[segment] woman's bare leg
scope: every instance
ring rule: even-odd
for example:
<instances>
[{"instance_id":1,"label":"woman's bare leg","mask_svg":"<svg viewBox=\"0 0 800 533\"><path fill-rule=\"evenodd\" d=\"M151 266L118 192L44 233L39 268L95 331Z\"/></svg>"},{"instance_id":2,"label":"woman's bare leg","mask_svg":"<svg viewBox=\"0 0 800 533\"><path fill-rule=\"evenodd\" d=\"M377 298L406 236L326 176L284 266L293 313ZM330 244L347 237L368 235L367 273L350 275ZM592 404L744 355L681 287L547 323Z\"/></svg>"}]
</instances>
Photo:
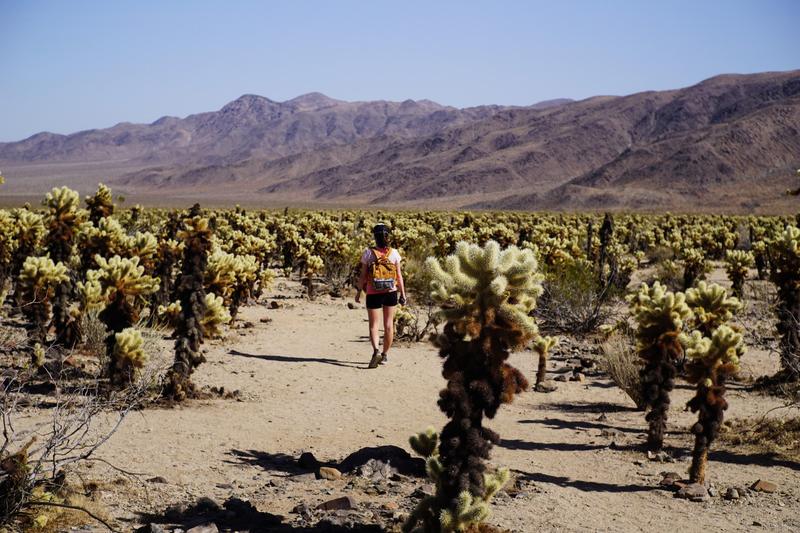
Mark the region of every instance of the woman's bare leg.
<instances>
[{"instance_id":1,"label":"woman's bare leg","mask_svg":"<svg viewBox=\"0 0 800 533\"><path fill-rule=\"evenodd\" d=\"M383 324L384 328L383 347L383 354L387 354L393 342L394 330L394 319L396 311L396 306L383 306Z\"/></svg>"},{"instance_id":2,"label":"woman's bare leg","mask_svg":"<svg viewBox=\"0 0 800 533\"><path fill-rule=\"evenodd\" d=\"M370 341L374 352L380 351L380 334L379 330L381 315L381 309L368 309L369 327L369 331Z\"/></svg>"}]
</instances>

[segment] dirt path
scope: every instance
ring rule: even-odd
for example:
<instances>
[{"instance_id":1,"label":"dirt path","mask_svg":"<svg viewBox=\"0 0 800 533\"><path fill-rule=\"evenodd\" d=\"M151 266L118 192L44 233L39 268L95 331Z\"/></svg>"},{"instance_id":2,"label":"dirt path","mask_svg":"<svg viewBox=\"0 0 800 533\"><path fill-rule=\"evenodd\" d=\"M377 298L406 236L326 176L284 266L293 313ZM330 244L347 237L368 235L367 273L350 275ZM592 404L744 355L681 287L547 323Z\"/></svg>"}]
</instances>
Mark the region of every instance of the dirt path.
<instances>
[{"instance_id":1,"label":"dirt path","mask_svg":"<svg viewBox=\"0 0 800 533\"><path fill-rule=\"evenodd\" d=\"M197 383L242 391L240 400L215 400L172 409L152 409L133 415L100 453L103 458L121 467L165 478L166 482L137 485L99 464L86 473L90 478L119 480L107 485L101 496L112 515L133 527L144 520L140 513L159 512L170 505L207 496L222 501L232 496L249 499L259 510L291 517L290 511L301 502L313 505L355 489L349 479L292 482L287 476L297 473L293 460L307 450L321 460L338 460L363 447L394 445L408 449L407 436L430 425L440 428L445 420L435 404L443 382L435 349L426 342L392 349L389 365L375 370L364 369L369 355L364 310L349 310L343 300L326 300L310 303L300 299L285 299L283 308L246 307L241 320L253 322L254 328L237 330L224 341L208 345L207 361L196 374ZM516 470L521 491L513 497L501 493L490 521L516 531L619 531L666 530L785 531L800 530L800 464L719 447L711 456L710 479L722 494L729 487L745 487L762 477L778 484L778 493L750 495L732 503L718 496L706 503L688 503L657 487L663 471L685 474L689 464L686 456L673 463L651 462L637 447L643 440L644 419L628 398L605 378L590 377L586 383L566 382L551 394L526 392L488 424L504 438L493 451L492 462ZM686 388L676 391L671 414L669 444L688 454L691 442L687 429L694 416L681 410L692 391ZM418 481L386 492L355 496L365 519L382 507L405 506ZM774 400L732 391L729 417L754 416L777 404ZM535 375L533 355L527 352L513 355L512 362L531 378ZM565 371L566 354L555 354L553 372ZM292 286L283 295L298 291Z\"/></svg>"}]
</instances>

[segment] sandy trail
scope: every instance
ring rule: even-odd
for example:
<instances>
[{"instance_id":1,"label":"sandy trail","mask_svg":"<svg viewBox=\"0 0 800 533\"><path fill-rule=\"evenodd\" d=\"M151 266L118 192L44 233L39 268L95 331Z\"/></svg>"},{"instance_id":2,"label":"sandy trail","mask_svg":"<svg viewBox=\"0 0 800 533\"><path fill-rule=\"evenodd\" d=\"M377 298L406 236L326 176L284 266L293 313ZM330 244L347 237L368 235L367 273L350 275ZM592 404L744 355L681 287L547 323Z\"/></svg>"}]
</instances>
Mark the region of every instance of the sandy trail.
<instances>
[{"instance_id":1,"label":"sandy trail","mask_svg":"<svg viewBox=\"0 0 800 533\"><path fill-rule=\"evenodd\" d=\"M370 353L364 310L349 310L344 301L325 298L313 303L294 298L283 300L284 308L272 310L262 305L245 308L241 320L253 322L254 328L234 330L226 340L209 343L206 362L195 375L197 383L241 391L242 399L198 402L172 409L150 409L132 415L99 455L121 467L165 478L168 483L123 483L109 485L102 498L114 516L133 526L143 520L139 513L159 512L169 505L208 496L221 500L234 496L250 499L260 510L287 516L298 502L313 504L346 493L346 480L291 483L285 477L294 472L291 462L305 450L322 460L339 460L359 448L392 444L408 449L407 436L430 425L440 429L445 420L435 404L443 381L435 349L427 342L393 348L388 365L372 371L365 368ZM689 464L686 457L673 464L652 462L637 448L644 438L644 415L634 410L632 402L606 379L590 377L586 383L568 382L551 394L524 392L512 405L504 406L488 425L501 434L503 442L493 450L492 463L513 468L527 483L525 492L516 498L498 497L491 522L518 531L579 531L706 530L751 531L758 527L772 531L800 530L800 464L720 447L711 455L710 479L723 494L728 487L745 487L762 477L779 484L776 494L760 494L731 503L718 497L701 504L678 500L657 485L664 470L685 474ZM688 454L692 441L686 430L695 416L681 411L692 390L681 387L673 399L668 443ZM755 416L778 404L775 400L732 390L728 417ZM536 372L530 351L514 355L511 362L532 379ZM359 498L365 508L408 497L389 494ZM99 464L86 473L97 479L122 477ZM566 354L555 353L551 372L565 371ZM282 295L297 294L298 288L291 284Z\"/></svg>"}]
</instances>

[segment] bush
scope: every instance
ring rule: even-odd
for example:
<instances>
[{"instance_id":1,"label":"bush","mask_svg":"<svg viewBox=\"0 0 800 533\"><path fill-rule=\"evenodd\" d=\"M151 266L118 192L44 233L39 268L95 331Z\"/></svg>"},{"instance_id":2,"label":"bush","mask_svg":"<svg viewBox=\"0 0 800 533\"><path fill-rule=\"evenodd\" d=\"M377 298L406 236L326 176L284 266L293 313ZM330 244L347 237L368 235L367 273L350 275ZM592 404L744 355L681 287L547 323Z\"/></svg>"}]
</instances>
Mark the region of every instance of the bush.
<instances>
[{"instance_id":1,"label":"bush","mask_svg":"<svg viewBox=\"0 0 800 533\"><path fill-rule=\"evenodd\" d=\"M600 286L593 264L583 261L569 261L545 273L544 290L535 312L541 327L544 331L563 333L582 334L594 332L611 317L611 309L607 304L612 295L611 284Z\"/></svg>"},{"instance_id":2,"label":"bush","mask_svg":"<svg viewBox=\"0 0 800 533\"><path fill-rule=\"evenodd\" d=\"M637 352L632 332L627 327L625 332L615 331L601 347L600 368L610 376L613 382L631 398L639 409L643 410L647 406L642 395L641 375L642 361Z\"/></svg>"}]
</instances>

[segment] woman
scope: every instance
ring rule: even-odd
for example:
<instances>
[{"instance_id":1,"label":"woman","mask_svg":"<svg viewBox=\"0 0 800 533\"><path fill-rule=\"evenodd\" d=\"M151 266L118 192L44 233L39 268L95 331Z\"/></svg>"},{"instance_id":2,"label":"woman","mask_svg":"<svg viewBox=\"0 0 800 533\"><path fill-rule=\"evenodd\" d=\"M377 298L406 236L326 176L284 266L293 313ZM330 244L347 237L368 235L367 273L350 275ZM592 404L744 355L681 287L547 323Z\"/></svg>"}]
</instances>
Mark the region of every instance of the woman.
<instances>
[{"instance_id":1,"label":"woman","mask_svg":"<svg viewBox=\"0 0 800 533\"><path fill-rule=\"evenodd\" d=\"M401 258L398 252L388 246L389 230L385 224L377 224L373 229L375 248L366 248L361 258L361 271L354 302L359 303L362 289L367 293L366 304L368 312L370 340L373 348L373 354L368 368L374 368L388 361L388 353L393 341L395 312L398 302L403 306L406 301L405 289L400 266ZM382 351L379 350L379 326L382 314L384 334Z\"/></svg>"}]
</instances>

